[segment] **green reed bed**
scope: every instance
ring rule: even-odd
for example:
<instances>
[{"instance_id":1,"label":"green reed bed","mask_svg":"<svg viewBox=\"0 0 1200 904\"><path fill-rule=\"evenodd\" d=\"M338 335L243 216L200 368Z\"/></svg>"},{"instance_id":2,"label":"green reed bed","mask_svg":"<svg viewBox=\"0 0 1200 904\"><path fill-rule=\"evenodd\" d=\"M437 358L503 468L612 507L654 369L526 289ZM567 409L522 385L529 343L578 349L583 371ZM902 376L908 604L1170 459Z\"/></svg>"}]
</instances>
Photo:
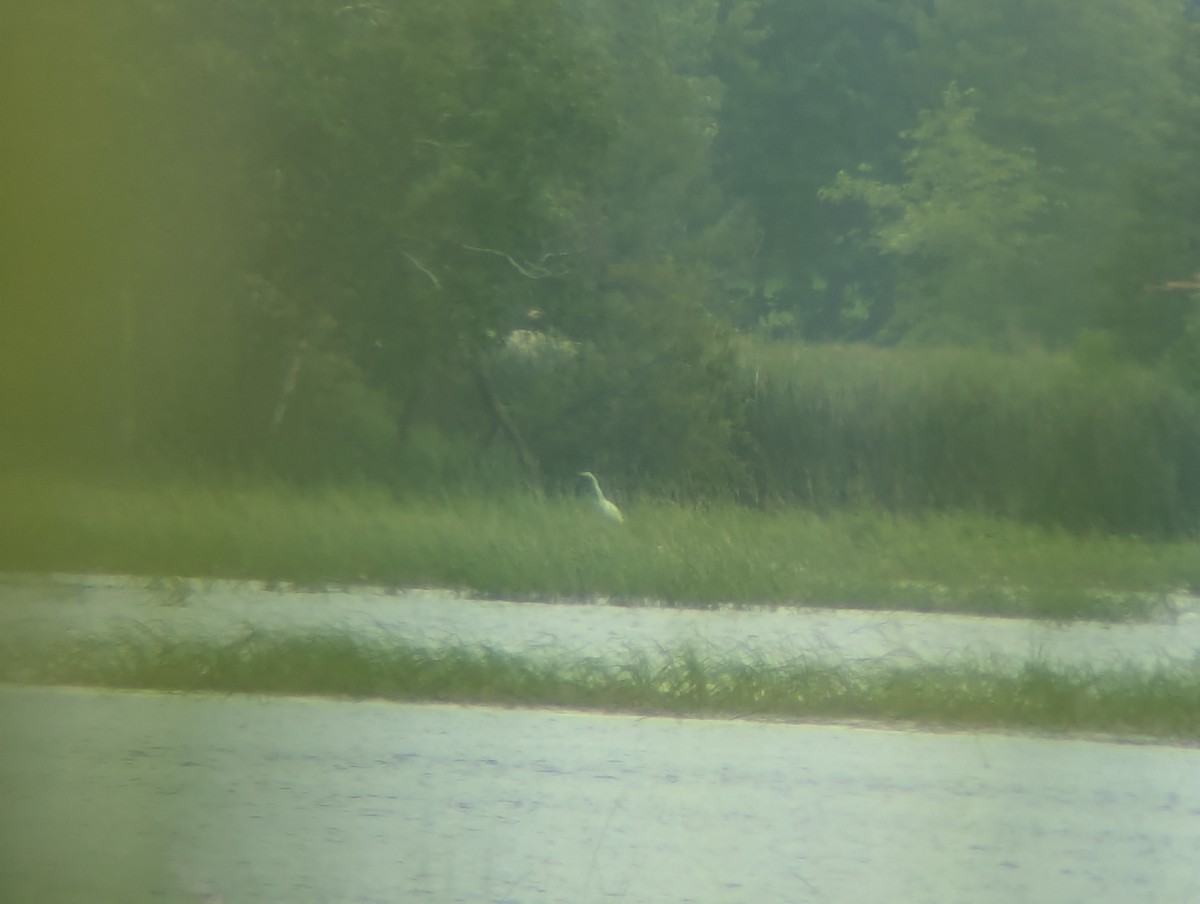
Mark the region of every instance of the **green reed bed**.
<instances>
[{"instance_id":1,"label":"green reed bed","mask_svg":"<svg viewBox=\"0 0 1200 904\"><path fill-rule=\"evenodd\" d=\"M1100 365L1067 355L1032 350L1008 355L981 350L747 343L741 357L754 391L747 410L756 488L765 495L832 510L853 501L901 513L966 509L1019 520L1081 529L1166 536L1187 535L1200 525L1200 399L1157 373L1111 362Z\"/></svg>"},{"instance_id":2,"label":"green reed bed","mask_svg":"<svg viewBox=\"0 0 1200 904\"><path fill-rule=\"evenodd\" d=\"M765 512L731 505L700 508L623 499L627 523L617 526L600 519L584 499L564 498L541 501L515 494L490 498L454 497L400 501L373 487L303 492L273 485L212 488L182 483L145 487L26 481L0 485L0 570L92 572L288 581L304 584L353 583L442 587L514 599L582 599L595 597L699 606L721 604L814 604L1059 618L1138 619L1164 610L1169 592L1200 588L1200 542L1081 535L960 513L902 519L872 510L819 514L794 507Z\"/></svg>"},{"instance_id":3,"label":"green reed bed","mask_svg":"<svg viewBox=\"0 0 1200 904\"><path fill-rule=\"evenodd\" d=\"M830 663L804 657L782 664L707 657L691 649L670 650L660 657L631 656L623 661L530 657L471 647L424 648L401 642L366 641L335 634L288 635L254 632L234 642L180 641L145 633L117 639L81 639L39 648L26 644L0 643L0 680L20 683L90 685L170 691L319 695L540 707L561 707L636 713L798 719L903 720L927 726L1025 729L1134 735L1181 740L1200 740L1200 664L1161 667L1069 668L1036 661L1017 668L982 662L912 665Z\"/></svg>"}]
</instances>

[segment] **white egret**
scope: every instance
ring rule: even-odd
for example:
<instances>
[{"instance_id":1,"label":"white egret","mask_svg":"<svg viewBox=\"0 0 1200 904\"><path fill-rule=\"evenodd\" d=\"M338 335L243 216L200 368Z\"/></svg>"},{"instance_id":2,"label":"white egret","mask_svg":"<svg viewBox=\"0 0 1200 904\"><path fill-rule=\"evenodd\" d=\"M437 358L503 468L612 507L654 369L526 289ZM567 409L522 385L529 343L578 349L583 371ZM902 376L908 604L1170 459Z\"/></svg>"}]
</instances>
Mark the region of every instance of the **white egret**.
<instances>
[{"instance_id":1,"label":"white egret","mask_svg":"<svg viewBox=\"0 0 1200 904\"><path fill-rule=\"evenodd\" d=\"M623 523L624 519L617 506L604 496L597 479L593 473L589 471L579 472L579 476L588 479L594 492L595 503L599 511L606 517L618 523Z\"/></svg>"}]
</instances>

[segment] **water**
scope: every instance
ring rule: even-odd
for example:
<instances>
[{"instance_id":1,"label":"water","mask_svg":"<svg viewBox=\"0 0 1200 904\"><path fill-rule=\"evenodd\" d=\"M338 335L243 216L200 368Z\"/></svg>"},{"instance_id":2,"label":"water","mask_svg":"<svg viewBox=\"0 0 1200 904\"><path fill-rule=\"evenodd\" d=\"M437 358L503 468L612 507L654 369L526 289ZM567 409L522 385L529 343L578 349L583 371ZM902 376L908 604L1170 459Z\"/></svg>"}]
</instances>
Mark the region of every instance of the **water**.
<instances>
[{"instance_id":1,"label":"water","mask_svg":"<svg viewBox=\"0 0 1200 904\"><path fill-rule=\"evenodd\" d=\"M664 719L436 706L0 688L0 900L49 902L636 901L1179 901L1200 899L1200 755L1196 750L990 735L909 733L846 727ZM531 655L649 656L684 643L723 655L912 661L983 657L998 665L1036 658L1072 664L1191 661L1200 647L1200 618L1186 606L1171 623L1113 626L823 609L713 612L468 600L444 593L357 588L334 592L301 592L245 583L74 576L0 579L0 630L36 637L152 630L172 636L234 637L251 626L280 630L338 629L366 637L485 644Z\"/></svg>"},{"instance_id":2,"label":"water","mask_svg":"<svg viewBox=\"0 0 1200 904\"><path fill-rule=\"evenodd\" d=\"M1180 599L1174 618L1148 624L1052 623L1038 621L887 611L800 609L706 611L571 604L535 604L465 599L447 593L360 588L315 592L266 588L257 583L222 581L149 581L135 577L65 576L0 578L0 630L52 637L72 633L106 633L151 630L170 636L238 637L250 626L282 630L336 629L363 636L434 644L455 643L479 644L531 655L623 657L635 652L651 658L687 644L707 653L779 661L802 655L839 662L886 660L900 663L984 659L995 668L1020 665L1033 659L1066 665L1165 664L1193 661L1200 652L1200 608L1194 600Z\"/></svg>"},{"instance_id":3,"label":"water","mask_svg":"<svg viewBox=\"0 0 1200 904\"><path fill-rule=\"evenodd\" d=\"M941 902L1178 902L1200 900L1200 750L983 734L924 734L851 727L670 719L386 703L44 689L0 688L0 900L16 902L289 902L753 902L757 904L866 901Z\"/></svg>"}]
</instances>

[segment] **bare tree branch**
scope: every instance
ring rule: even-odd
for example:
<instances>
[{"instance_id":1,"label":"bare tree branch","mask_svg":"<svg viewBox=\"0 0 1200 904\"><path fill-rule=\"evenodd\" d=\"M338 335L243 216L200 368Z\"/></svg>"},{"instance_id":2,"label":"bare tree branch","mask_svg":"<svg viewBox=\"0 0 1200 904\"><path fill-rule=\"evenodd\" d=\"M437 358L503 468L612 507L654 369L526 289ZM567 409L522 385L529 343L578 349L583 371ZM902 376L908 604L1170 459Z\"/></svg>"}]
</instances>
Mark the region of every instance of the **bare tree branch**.
<instances>
[{"instance_id":1,"label":"bare tree branch","mask_svg":"<svg viewBox=\"0 0 1200 904\"><path fill-rule=\"evenodd\" d=\"M429 278L435 289L440 290L442 286L437 276L412 255L402 249L399 252L405 257L420 271Z\"/></svg>"},{"instance_id":2,"label":"bare tree branch","mask_svg":"<svg viewBox=\"0 0 1200 904\"><path fill-rule=\"evenodd\" d=\"M562 277L566 271L556 271L545 267L540 263L528 263L522 264L505 252L496 249L480 247L466 244L461 244L464 249L475 252L492 254L503 258L522 275L530 279L538 279L552 277ZM552 254L548 253L543 255L542 262L546 261Z\"/></svg>"},{"instance_id":3,"label":"bare tree branch","mask_svg":"<svg viewBox=\"0 0 1200 904\"><path fill-rule=\"evenodd\" d=\"M471 147L471 142L441 142L433 139L423 138L416 138L414 143L442 149L465 149Z\"/></svg>"},{"instance_id":4,"label":"bare tree branch","mask_svg":"<svg viewBox=\"0 0 1200 904\"><path fill-rule=\"evenodd\" d=\"M308 339L301 339L297 344L281 386L280 393L270 421L269 428L271 433L277 432L283 421L291 398L296 388L302 365L308 345Z\"/></svg>"}]
</instances>

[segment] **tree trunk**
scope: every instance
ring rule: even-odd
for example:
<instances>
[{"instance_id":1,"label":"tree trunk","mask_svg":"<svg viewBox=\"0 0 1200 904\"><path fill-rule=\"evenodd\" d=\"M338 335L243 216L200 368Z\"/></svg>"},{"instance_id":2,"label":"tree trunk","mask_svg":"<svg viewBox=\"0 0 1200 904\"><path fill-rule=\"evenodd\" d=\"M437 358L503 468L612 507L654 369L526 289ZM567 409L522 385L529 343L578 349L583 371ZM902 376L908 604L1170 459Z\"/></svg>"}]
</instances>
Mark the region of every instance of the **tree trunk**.
<instances>
[{"instance_id":1,"label":"tree trunk","mask_svg":"<svg viewBox=\"0 0 1200 904\"><path fill-rule=\"evenodd\" d=\"M525 443L516 425L509 416L481 357L477 354L473 357L472 367L473 375L478 389L496 425L513 447L532 491L539 499L544 495L539 465Z\"/></svg>"},{"instance_id":2,"label":"tree trunk","mask_svg":"<svg viewBox=\"0 0 1200 904\"><path fill-rule=\"evenodd\" d=\"M297 384L308 343L307 339L302 339L298 343L280 389L280 393L270 421L270 433L275 434L283 422L289 403Z\"/></svg>"}]
</instances>

